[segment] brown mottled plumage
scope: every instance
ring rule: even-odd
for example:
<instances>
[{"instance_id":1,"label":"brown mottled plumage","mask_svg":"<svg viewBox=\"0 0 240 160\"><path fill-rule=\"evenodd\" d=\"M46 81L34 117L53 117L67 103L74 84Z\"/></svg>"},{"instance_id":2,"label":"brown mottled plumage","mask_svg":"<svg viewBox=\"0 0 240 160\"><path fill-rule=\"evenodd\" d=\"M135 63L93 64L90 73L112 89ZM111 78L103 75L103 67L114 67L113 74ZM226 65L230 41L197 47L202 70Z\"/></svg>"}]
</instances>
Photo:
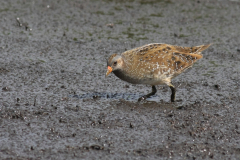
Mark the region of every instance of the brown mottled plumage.
<instances>
[{"instance_id":1,"label":"brown mottled plumage","mask_svg":"<svg viewBox=\"0 0 240 160\"><path fill-rule=\"evenodd\" d=\"M107 76L112 72L118 77L123 80L135 84L147 84L152 85L152 92L140 98L139 97L139 101L147 98L156 93L155 85L163 84L167 84L172 90L171 101L174 102L176 89L171 83L171 79L175 77L193 65L193 63L202 58L201 52L209 47L211 44L192 47L182 47L165 44L157 43L153 43L136 48L125 52L120 55L114 54L110 56L107 62L108 70L105 76Z\"/></svg>"}]
</instances>

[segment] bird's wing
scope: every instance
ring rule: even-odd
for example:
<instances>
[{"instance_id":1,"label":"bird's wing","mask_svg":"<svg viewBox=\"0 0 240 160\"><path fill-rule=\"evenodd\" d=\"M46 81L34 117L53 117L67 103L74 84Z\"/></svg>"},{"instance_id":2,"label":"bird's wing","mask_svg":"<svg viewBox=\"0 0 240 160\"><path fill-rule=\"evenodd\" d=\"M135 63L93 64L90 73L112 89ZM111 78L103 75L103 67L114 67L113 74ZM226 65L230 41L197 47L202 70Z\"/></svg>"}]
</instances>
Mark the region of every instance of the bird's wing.
<instances>
[{"instance_id":1,"label":"bird's wing","mask_svg":"<svg viewBox=\"0 0 240 160\"><path fill-rule=\"evenodd\" d=\"M193 65L193 63L202 58L202 56L201 52L209 47L211 45L204 45L192 47L182 47L165 44L158 43L154 43L152 44L144 45L144 46L133 49L122 53L123 58L126 60L127 64L131 64L128 66L140 68L138 67L144 67L153 66L148 68L151 68L149 69L157 70L168 75L172 77L174 77L179 74Z\"/></svg>"}]
</instances>

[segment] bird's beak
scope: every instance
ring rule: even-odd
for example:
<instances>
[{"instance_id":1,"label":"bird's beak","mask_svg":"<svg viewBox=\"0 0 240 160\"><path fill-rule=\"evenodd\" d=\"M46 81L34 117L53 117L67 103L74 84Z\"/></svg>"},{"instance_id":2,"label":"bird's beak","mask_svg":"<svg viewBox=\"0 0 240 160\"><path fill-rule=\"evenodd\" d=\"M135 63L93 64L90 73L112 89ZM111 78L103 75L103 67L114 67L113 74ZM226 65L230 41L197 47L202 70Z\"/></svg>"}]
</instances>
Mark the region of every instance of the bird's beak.
<instances>
[{"instance_id":1,"label":"bird's beak","mask_svg":"<svg viewBox=\"0 0 240 160\"><path fill-rule=\"evenodd\" d=\"M108 69L106 73L106 78L112 71L112 67L108 66Z\"/></svg>"}]
</instances>

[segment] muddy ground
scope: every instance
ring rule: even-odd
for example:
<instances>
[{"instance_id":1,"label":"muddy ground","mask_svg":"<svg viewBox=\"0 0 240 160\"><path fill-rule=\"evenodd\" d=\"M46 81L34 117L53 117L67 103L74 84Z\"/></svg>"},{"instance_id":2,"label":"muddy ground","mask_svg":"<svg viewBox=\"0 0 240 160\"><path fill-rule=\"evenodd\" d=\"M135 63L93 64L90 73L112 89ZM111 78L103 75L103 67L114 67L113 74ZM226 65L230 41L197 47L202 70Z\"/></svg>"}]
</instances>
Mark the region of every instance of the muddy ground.
<instances>
[{"instance_id":1,"label":"muddy ground","mask_svg":"<svg viewBox=\"0 0 240 160\"><path fill-rule=\"evenodd\" d=\"M113 0L98 1L94 0L73 0L69 1L61 0L10 0L0 2L0 140L0 159L143 159L239 159L240 155L240 47L240 0L150 0L146 1L142 0L121 1ZM151 91L151 87L144 85L133 85L122 81L112 74L105 79L106 67L106 58L113 53L117 53L146 44L155 42L186 46L192 46L213 43L211 47L204 52L204 57L199 61L188 71L175 78L172 83L177 87L176 103L170 103L170 89L166 86L157 86L158 91L156 95L146 101L138 103L137 98Z\"/></svg>"}]
</instances>

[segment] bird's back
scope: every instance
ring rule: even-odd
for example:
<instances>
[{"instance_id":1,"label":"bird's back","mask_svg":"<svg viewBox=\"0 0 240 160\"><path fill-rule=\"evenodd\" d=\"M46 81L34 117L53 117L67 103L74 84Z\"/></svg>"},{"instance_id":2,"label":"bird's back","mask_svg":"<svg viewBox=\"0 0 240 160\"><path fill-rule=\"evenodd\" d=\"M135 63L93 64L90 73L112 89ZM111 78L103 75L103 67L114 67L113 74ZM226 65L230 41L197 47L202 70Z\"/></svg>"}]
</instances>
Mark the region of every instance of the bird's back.
<instances>
[{"instance_id":1,"label":"bird's back","mask_svg":"<svg viewBox=\"0 0 240 160\"><path fill-rule=\"evenodd\" d=\"M201 52L209 47L211 44L192 47L182 47L165 44L157 43L145 45L144 46L129 50L121 54L124 60L125 66L124 72L129 78L134 77L136 82L136 77L139 81L135 83L151 84L164 83L164 79L168 78L172 78L183 72L185 70L193 65L193 63L202 58Z\"/></svg>"}]
</instances>

